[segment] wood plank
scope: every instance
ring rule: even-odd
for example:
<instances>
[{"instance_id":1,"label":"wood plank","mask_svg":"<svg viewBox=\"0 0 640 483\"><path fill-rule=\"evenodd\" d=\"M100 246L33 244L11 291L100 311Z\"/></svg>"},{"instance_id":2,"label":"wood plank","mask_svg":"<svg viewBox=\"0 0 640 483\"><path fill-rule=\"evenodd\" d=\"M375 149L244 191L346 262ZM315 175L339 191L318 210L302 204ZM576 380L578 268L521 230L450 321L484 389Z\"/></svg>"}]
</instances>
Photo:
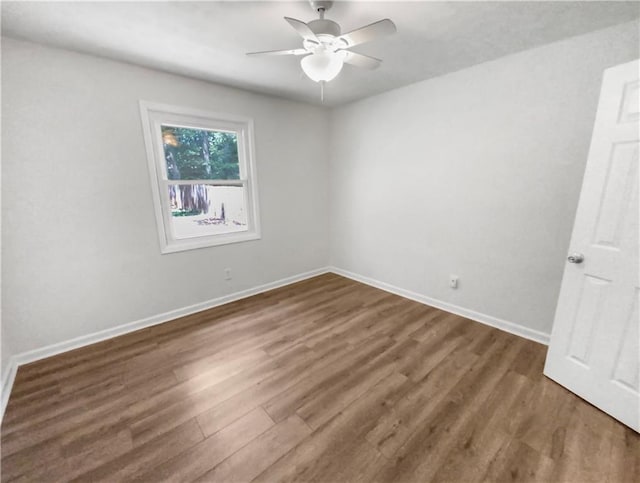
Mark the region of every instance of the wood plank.
<instances>
[{"instance_id":1,"label":"wood plank","mask_svg":"<svg viewBox=\"0 0 640 483\"><path fill-rule=\"evenodd\" d=\"M353 370L336 385L324 388L323 393L309 400L297 409L296 413L301 416L310 427L315 429L329 420L335 415L375 386L378 382L394 372L402 358L403 353L413 341L405 340L384 349L366 364Z\"/></svg>"},{"instance_id":2,"label":"wood plank","mask_svg":"<svg viewBox=\"0 0 640 483\"><path fill-rule=\"evenodd\" d=\"M332 347L328 346L321 351L316 347L313 351L316 357L310 360L308 364L292 367L262 381L229 399L198 415L197 419L205 435L213 434L241 415L260 405L299 382L311 378L317 371L323 371L325 367L338 360L345 358L351 349L345 342Z\"/></svg>"},{"instance_id":3,"label":"wood plank","mask_svg":"<svg viewBox=\"0 0 640 483\"><path fill-rule=\"evenodd\" d=\"M640 438L621 424L614 424L612 432L613 436L611 454L609 460L607 482L612 483L630 483L640 481L640 449Z\"/></svg>"},{"instance_id":4,"label":"wood plank","mask_svg":"<svg viewBox=\"0 0 640 483\"><path fill-rule=\"evenodd\" d=\"M253 374L249 371L240 374L236 377L193 396L181 402L156 411L152 414L131 423L131 429L135 445L145 441L180 423L187 418L196 416L203 431L208 436L257 406L276 393L305 376L307 370L317 365L321 367L327 360L340 355L340 349L324 354L302 348L303 352L293 349L279 356L281 361L288 361L288 354L296 357L294 362L285 364L286 370L275 370L271 372Z\"/></svg>"},{"instance_id":5,"label":"wood plank","mask_svg":"<svg viewBox=\"0 0 640 483\"><path fill-rule=\"evenodd\" d=\"M178 454L194 446L204 438L194 418L171 431L108 462L72 480L77 482L120 481L133 478L136 474L143 473Z\"/></svg>"},{"instance_id":6,"label":"wood plank","mask_svg":"<svg viewBox=\"0 0 640 483\"><path fill-rule=\"evenodd\" d=\"M511 439L504 444L490 464L482 476L482 481L501 482L511 482L515 481L526 482L544 482L555 481L552 476L554 465L553 460L541 454L525 444L515 439ZM575 481L586 481L584 480L572 480ZM474 474L470 472L469 475Z\"/></svg>"},{"instance_id":7,"label":"wood plank","mask_svg":"<svg viewBox=\"0 0 640 483\"><path fill-rule=\"evenodd\" d=\"M607 480L609 468L606 464L612 453L613 439L610 435L614 424L619 424L609 416L588 404L577 404L573 409L567 420L567 426L564 434L565 438L562 454L555 457L558 461L552 476L556 481L565 481L600 482Z\"/></svg>"},{"instance_id":8,"label":"wood plank","mask_svg":"<svg viewBox=\"0 0 640 483\"><path fill-rule=\"evenodd\" d=\"M267 402L263 406L274 421L278 422L295 413L300 407L325 393L328 388L340 383L347 377L352 367L359 367L371 360L377 355L393 345L393 341L389 339L377 339L367 343L363 343L345 355L343 359L328 366L326 371L322 371L313 377L308 378L288 388Z\"/></svg>"},{"instance_id":9,"label":"wood plank","mask_svg":"<svg viewBox=\"0 0 640 483\"><path fill-rule=\"evenodd\" d=\"M521 345L520 341L507 338L502 341L498 340L497 345L467 371L463 377L448 394L446 399L433 410L397 451L392 459L381 474L382 481L393 481L398 478L410 478L416 481L429 481L435 474L462 431L465 425L471 424L475 415L475 411L491 394L510 364L518 353Z\"/></svg>"},{"instance_id":10,"label":"wood plank","mask_svg":"<svg viewBox=\"0 0 640 483\"><path fill-rule=\"evenodd\" d=\"M473 408L474 415L470 422L461 428L447 453L443 462L437 465L438 469L433 478L436 481L468 481L488 470L489 465L493 463L495 456L511 439L508 434L500 431L501 424L503 417L516 402L521 394L529 395L529 381L525 376L509 371L500 381L487 400L482 403L479 408Z\"/></svg>"},{"instance_id":11,"label":"wood plank","mask_svg":"<svg viewBox=\"0 0 640 483\"><path fill-rule=\"evenodd\" d=\"M206 482L218 481L223 482L249 482L291 449L311 433L310 429L299 417L295 415L277 424L256 438L251 442L195 481Z\"/></svg>"},{"instance_id":12,"label":"wood plank","mask_svg":"<svg viewBox=\"0 0 640 483\"><path fill-rule=\"evenodd\" d=\"M410 386L406 377L400 374L392 373L373 387L371 391L359 398L332 419L318 429L308 438L266 470L257 478L255 482L321 481L351 481L344 473L349 472L354 479L357 472L362 477L371 479L373 473L368 473L384 459L374 448L369 446L364 438L366 434L380 417L388 411L403 396ZM329 479L329 473L335 475ZM366 462L362 466L358 462ZM359 471L353 471L355 466Z\"/></svg>"},{"instance_id":13,"label":"wood plank","mask_svg":"<svg viewBox=\"0 0 640 483\"><path fill-rule=\"evenodd\" d=\"M444 361L425 376L422 380L412 384L406 396L399 401L392 407L390 412L378 420L375 425L368 433L366 437L369 442L388 458L393 458L397 451L417 428L422 425L464 375L469 370L469 366L477 360L478 356L462 349L452 353L452 357Z\"/></svg>"},{"instance_id":14,"label":"wood plank","mask_svg":"<svg viewBox=\"0 0 640 483\"><path fill-rule=\"evenodd\" d=\"M250 412L213 435L156 467L152 470L136 478L141 481L157 482L162 481L192 481L206 473L274 425L274 423L262 409L258 408Z\"/></svg>"}]
</instances>

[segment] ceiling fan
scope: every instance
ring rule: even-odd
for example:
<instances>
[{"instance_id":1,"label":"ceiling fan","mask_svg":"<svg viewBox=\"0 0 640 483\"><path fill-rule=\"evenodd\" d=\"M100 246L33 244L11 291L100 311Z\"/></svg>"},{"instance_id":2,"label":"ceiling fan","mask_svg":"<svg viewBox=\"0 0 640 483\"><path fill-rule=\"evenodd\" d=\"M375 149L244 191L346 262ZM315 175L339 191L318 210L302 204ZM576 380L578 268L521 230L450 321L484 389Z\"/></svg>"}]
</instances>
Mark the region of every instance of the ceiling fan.
<instances>
[{"instance_id":1,"label":"ceiling fan","mask_svg":"<svg viewBox=\"0 0 640 483\"><path fill-rule=\"evenodd\" d=\"M257 52L251 52L246 55L263 55L272 56L285 55L304 56L301 61L301 68L308 77L317 82L327 82L335 78L341 71L344 63L367 69L375 69L381 64L382 60L347 50L352 47L396 32L396 26L390 19L384 19L341 35L341 29L339 24L331 20L324 18L325 12L331 8L333 1L310 1L312 8L319 14L319 18L307 23L293 18L285 17L286 21L296 30L303 39L302 47L294 49Z\"/></svg>"}]
</instances>

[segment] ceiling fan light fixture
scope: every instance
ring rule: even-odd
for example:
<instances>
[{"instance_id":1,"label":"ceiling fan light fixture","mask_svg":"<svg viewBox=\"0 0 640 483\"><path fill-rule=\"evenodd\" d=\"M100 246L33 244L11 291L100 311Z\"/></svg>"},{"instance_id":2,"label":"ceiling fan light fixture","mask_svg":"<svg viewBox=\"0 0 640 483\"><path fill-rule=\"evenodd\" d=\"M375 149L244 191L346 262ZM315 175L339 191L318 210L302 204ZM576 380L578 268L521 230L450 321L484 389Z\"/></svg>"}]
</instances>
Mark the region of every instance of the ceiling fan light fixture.
<instances>
[{"instance_id":1,"label":"ceiling fan light fixture","mask_svg":"<svg viewBox=\"0 0 640 483\"><path fill-rule=\"evenodd\" d=\"M320 51L304 57L301 61L301 67L305 74L311 79L316 82L326 81L327 82L332 80L342 71L344 56L337 52Z\"/></svg>"}]
</instances>

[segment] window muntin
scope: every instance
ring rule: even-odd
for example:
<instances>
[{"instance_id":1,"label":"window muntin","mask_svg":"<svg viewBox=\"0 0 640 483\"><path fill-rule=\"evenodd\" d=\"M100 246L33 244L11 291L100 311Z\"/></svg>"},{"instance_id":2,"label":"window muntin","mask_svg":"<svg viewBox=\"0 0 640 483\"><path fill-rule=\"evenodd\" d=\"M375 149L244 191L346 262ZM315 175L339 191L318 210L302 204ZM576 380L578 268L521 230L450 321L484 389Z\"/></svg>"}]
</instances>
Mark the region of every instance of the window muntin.
<instances>
[{"instance_id":1,"label":"window muntin","mask_svg":"<svg viewBox=\"0 0 640 483\"><path fill-rule=\"evenodd\" d=\"M227 116L190 111L169 106L159 106L141 102L141 107L150 168L158 228L163 253L256 239L260 237L257 211L257 194L252 144L252 124L250 120Z\"/></svg>"}]
</instances>

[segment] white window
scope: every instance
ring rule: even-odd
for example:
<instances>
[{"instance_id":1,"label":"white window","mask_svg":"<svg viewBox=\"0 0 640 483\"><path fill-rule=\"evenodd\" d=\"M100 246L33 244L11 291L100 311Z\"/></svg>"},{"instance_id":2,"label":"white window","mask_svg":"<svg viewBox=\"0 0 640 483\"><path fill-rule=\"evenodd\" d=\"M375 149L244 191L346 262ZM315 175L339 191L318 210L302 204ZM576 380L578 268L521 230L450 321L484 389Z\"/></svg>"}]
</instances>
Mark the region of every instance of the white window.
<instances>
[{"instance_id":1,"label":"white window","mask_svg":"<svg viewBox=\"0 0 640 483\"><path fill-rule=\"evenodd\" d=\"M255 162L253 146L253 125L252 120L231 115L211 113L141 101L140 105L161 249L165 253L252 240L260 238Z\"/></svg>"}]
</instances>

